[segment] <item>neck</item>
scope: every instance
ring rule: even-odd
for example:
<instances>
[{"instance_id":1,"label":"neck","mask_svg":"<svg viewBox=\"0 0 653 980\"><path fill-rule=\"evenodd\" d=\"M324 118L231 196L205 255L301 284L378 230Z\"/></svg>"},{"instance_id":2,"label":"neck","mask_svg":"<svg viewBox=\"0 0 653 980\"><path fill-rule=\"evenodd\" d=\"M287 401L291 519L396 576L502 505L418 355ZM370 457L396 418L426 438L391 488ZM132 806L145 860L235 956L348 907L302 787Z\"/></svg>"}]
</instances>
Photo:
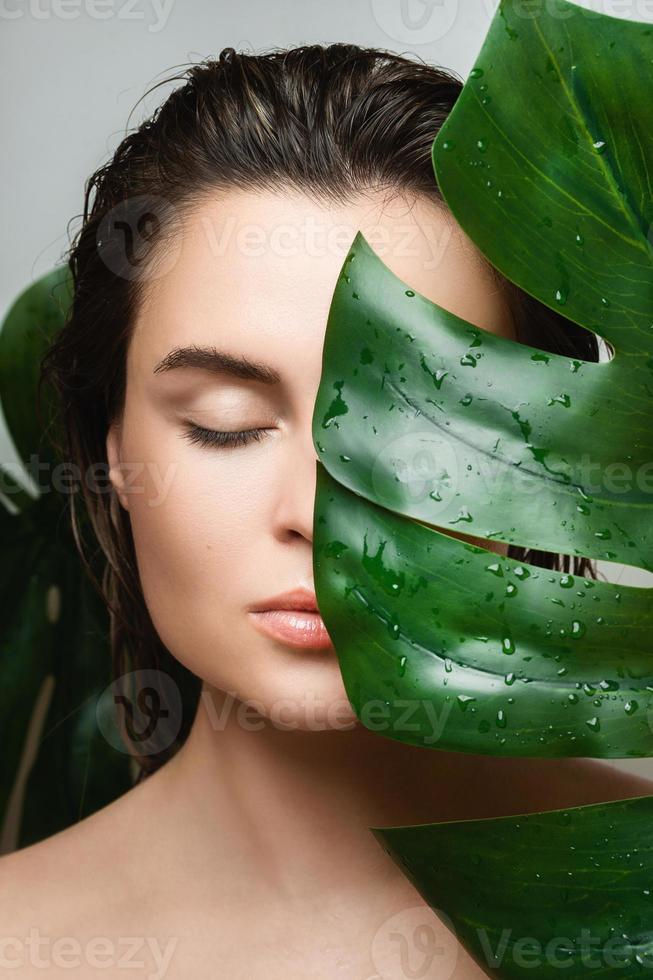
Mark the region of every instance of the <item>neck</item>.
<instances>
[{"instance_id":1,"label":"neck","mask_svg":"<svg viewBox=\"0 0 653 980\"><path fill-rule=\"evenodd\" d=\"M301 730L274 723L227 693L205 684L190 735L180 751L159 773L164 810L175 820L175 838L190 850L183 860L201 871L228 866L236 881L253 881L277 897L300 902L319 893L386 893L404 878L368 828L497 815L547 807L541 791L544 784L552 807L557 804L549 776L571 778L579 763L564 760L498 759L412 746L369 730L358 723L347 729ZM572 805L573 800L562 800L557 805Z\"/></svg>"}]
</instances>

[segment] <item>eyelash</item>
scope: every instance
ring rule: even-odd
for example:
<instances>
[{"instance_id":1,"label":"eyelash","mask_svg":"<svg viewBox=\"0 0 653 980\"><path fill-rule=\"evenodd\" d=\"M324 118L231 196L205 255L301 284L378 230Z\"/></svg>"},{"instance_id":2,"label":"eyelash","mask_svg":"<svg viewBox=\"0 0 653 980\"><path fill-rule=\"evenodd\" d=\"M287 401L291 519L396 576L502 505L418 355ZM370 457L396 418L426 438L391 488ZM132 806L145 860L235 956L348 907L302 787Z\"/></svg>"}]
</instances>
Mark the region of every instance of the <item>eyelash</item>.
<instances>
[{"instance_id":1,"label":"eyelash","mask_svg":"<svg viewBox=\"0 0 653 980\"><path fill-rule=\"evenodd\" d=\"M268 430L264 428L256 428L231 432L226 432L208 429L196 425L192 423L187 423L186 436L191 443L211 448L233 448L246 445L252 442L260 440Z\"/></svg>"}]
</instances>

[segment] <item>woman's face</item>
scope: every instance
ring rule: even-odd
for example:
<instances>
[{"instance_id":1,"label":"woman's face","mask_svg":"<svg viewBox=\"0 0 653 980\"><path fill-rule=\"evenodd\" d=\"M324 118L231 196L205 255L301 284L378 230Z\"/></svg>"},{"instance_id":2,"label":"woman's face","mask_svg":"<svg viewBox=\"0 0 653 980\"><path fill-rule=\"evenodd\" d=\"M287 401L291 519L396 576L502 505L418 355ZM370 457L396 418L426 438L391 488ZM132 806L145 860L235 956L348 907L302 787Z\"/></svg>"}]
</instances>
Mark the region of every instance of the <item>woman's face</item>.
<instances>
[{"instance_id":1,"label":"woman's face","mask_svg":"<svg viewBox=\"0 0 653 980\"><path fill-rule=\"evenodd\" d=\"M312 412L320 379L322 349L329 307L338 275L358 229L389 267L413 289L474 324L511 337L511 320L502 295L472 244L449 213L427 198L386 200L379 192L342 205L321 205L298 191L259 192L231 190L203 199L183 224L165 273L148 281L128 351L126 399L123 417L109 432L107 446L112 481L130 517L144 597L159 637L174 656L207 683L253 705L265 718L277 716L294 727L350 727L355 717L347 700L334 648L298 647L268 635L251 607L287 591L302 588L313 593L312 530L317 458L311 435ZM228 370L226 365L180 366L185 348L209 349L255 364L268 378L254 379ZM191 439L191 425L227 432L261 428L260 439L235 447L203 445Z\"/></svg>"}]
</instances>

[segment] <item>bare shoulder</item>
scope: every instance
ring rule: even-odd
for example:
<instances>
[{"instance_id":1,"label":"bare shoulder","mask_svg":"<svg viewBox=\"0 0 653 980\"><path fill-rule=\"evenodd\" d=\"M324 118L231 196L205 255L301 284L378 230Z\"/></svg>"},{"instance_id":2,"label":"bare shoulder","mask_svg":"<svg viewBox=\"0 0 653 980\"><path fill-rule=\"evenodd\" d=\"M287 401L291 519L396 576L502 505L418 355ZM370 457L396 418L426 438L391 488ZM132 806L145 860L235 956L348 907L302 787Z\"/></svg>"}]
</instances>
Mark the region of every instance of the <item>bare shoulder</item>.
<instances>
[{"instance_id":1,"label":"bare shoulder","mask_svg":"<svg viewBox=\"0 0 653 980\"><path fill-rule=\"evenodd\" d=\"M96 813L50 837L0 858L0 951L25 980L42 977L44 965L53 979L69 977L72 967L81 980L96 977L99 969L113 976L117 969L137 969L137 974L176 980L181 976L174 961L181 956L179 938L158 929L160 905L151 889L151 868L145 863L151 855L152 831L153 799L146 783L134 787Z\"/></svg>"},{"instance_id":2,"label":"bare shoulder","mask_svg":"<svg viewBox=\"0 0 653 980\"><path fill-rule=\"evenodd\" d=\"M32 927L65 931L72 922L78 927L83 920L101 921L103 913L124 892L131 873L134 854L133 838L128 831L136 824L139 807L144 802L137 786L102 809L57 833L36 843L0 857L0 921L5 932L11 930L22 932Z\"/></svg>"}]
</instances>

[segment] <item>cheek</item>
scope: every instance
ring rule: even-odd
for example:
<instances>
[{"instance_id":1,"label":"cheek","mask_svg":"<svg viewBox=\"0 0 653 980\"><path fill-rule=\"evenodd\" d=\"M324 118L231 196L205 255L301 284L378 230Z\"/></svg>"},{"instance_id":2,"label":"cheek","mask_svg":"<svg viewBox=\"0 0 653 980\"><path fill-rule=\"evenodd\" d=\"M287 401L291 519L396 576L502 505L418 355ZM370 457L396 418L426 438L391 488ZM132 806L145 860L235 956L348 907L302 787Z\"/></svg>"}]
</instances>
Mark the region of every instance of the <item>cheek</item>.
<instances>
[{"instance_id":1,"label":"cheek","mask_svg":"<svg viewBox=\"0 0 653 980\"><path fill-rule=\"evenodd\" d=\"M236 450L211 450L189 444L178 431L159 425L148 426L142 422L123 443L123 460L140 462L133 465L135 490L128 491L129 511L138 567L146 603L159 636L172 652L185 651L206 640L224 625L242 614L243 607L258 594L252 578L257 565L257 553L267 529L273 489L272 453L256 447Z\"/></svg>"}]
</instances>

